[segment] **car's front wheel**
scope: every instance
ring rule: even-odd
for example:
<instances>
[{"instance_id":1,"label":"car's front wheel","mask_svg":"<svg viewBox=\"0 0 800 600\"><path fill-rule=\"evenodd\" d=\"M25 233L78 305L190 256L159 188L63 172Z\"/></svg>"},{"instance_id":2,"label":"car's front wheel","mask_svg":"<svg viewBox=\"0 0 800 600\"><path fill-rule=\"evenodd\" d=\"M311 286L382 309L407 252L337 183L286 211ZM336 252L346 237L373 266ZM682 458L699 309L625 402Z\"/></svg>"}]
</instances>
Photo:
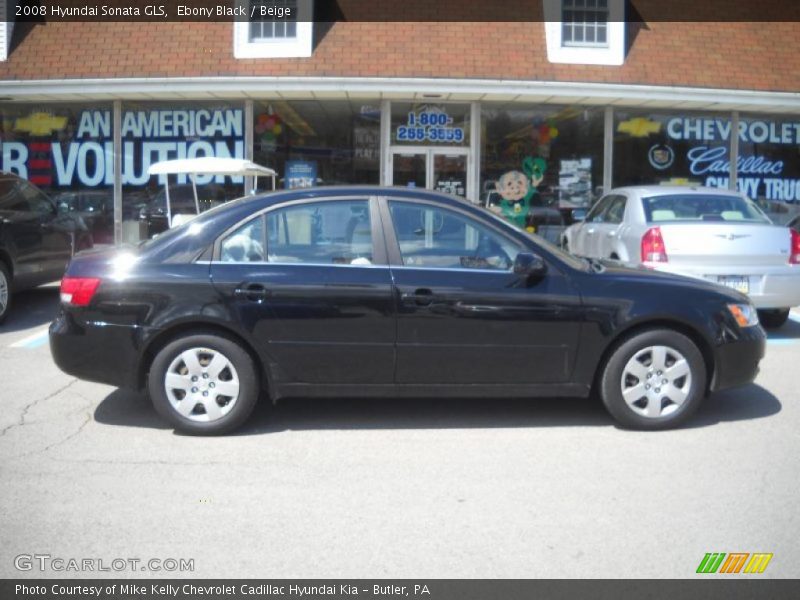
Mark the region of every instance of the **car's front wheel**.
<instances>
[{"instance_id":1,"label":"car's front wheel","mask_svg":"<svg viewBox=\"0 0 800 600\"><path fill-rule=\"evenodd\" d=\"M698 407L705 393L707 373L704 360L701 353L693 341L678 332L665 329L651 329L631 336L618 344L607 361L600 380L600 391L604 404L613 417L624 426L635 429L652 430L675 427L690 417Z\"/></svg>"},{"instance_id":2,"label":"car's front wheel","mask_svg":"<svg viewBox=\"0 0 800 600\"><path fill-rule=\"evenodd\" d=\"M242 425L255 407L260 391L256 368L250 355L237 343L229 338L214 334L194 334L175 339L160 350L152 363L148 380L148 389L156 411L177 429L188 433L209 435L227 433Z\"/></svg>"},{"instance_id":3,"label":"car's front wheel","mask_svg":"<svg viewBox=\"0 0 800 600\"><path fill-rule=\"evenodd\" d=\"M764 310L759 310L758 313L759 320L763 327L769 329L776 329L782 327L787 321L790 315L790 311L789 307L784 309Z\"/></svg>"},{"instance_id":4,"label":"car's front wheel","mask_svg":"<svg viewBox=\"0 0 800 600\"><path fill-rule=\"evenodd\" d=\"M8 269L4 263L0 261L0 323L2 323L10 310L11 300L11 278Z\"/></svg>"}]
</instances>

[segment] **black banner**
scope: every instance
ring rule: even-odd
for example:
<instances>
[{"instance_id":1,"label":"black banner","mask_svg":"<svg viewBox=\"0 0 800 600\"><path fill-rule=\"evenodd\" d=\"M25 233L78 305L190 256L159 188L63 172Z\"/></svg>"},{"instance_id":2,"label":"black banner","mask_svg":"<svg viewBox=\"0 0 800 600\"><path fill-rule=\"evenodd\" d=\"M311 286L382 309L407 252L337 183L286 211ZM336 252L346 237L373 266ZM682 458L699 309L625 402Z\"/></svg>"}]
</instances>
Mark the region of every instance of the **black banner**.
<instances>
[{"instance_id":1,"label":"black banner","mask_svg":"<svg viewBox=\"0 0 800 600\"><path fill-rule=\"evenodd\" d=\"M622 598L684 600L733 600L759 598L774 600L797 598L797 582L790 580L761 580L752 575L739 579L649 580L427 580L422 579L382 580L191 580L183 579L161 580L0 580L0 597L4 600L149 600L153 599L194 600L354 600L382 600L406 598L422 600L529 600L534 599L573 600L583 598L598 600L618 600Z\"/></svg>"},{"instance_id":2,"label":"black banner","mask_svg":"<svg viewBox=\"0 0 800 600\"><path fill-rule=\"evenodd\" d=\"M310 2L314 22L358 21L385 22L468 22L511 21L533 22L558 19L561 10L559 0L298 0L291 2L280 0L21 0L6 2L7 12L6 21L45 23L58 22L189 22L311 20L300 8L303 1ZM710 21L761 22L800 21L800 2L795 0L608 0L609 20L634 22L679 21L689 22ZM545 15L545 6L556 12Z\"/></svg>"}]
</instances>

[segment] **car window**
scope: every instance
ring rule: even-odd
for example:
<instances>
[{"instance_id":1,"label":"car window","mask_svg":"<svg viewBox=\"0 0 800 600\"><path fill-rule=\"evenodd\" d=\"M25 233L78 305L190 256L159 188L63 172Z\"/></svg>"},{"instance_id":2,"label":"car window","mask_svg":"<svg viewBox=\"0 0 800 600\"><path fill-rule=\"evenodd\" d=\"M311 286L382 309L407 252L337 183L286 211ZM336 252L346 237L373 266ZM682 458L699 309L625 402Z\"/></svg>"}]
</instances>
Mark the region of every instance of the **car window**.
<instances>
[{"instance_id":1,"label":"car window","mask_svg":"<svg viewBox=\"0 0 800 600\"><path fill-rule=\"evenodd\" d=\"M609 204L607 209L602 214L602 222L610 224L619 224L623 221L627 199L626 196L618 195L613 197L613 199Z\"/></svg>"},{"instance_id":2,"label":"car window","mask_svg":"<svg viewBox=\"0 0 800 600\"><path fill-rule=\"evenodd\" d=\"M615 196L608 195L601 198L589 211L585 219L586 222L600 222L603 213L608 207Z\"/></svg>"},{"instance_id":3,"label":"car window","mask_svg":"<svg viewBox=\"0 0 800 600\"><path fill-rule=\"evenodd\" d=\"M279 209L267 213L268 253L268 262L291 263L357 265L367 266L373 263L372 223L367 199L308 203Z\"/></svg>"},{"instance_id":4,"label":"car window","mask_svg":"<svg viewBox=\"0 0 800 600\"><path fill-rule=\"evenodd\" d=\"M768 219L755 203L750 200L740 196L703 194L670 194L642 198L642 202L647 223L656 223L676 221L747 222L770 223Z\"/></svg>"},{"instance_id":5,"label":"car window","mask_svg":"<svg viewBox=\"0 0 800 600\"><path fill-rule=\"evenodd\" d=\"M30 212L45 215L53 214L55 211L55 206L47 196L41 191L25 181L20 181L20 189L21 193L28 205Z\"/></svg>"},{"instance_id":6,"label":"car window","mask_svg":"<svg viewBox=\"0 0 800 600\"><path fill-rule=\"evenodd\" d=\"M238 263L249 262L265 262L264 241L264 216L258 216L239 228L223 240L220 247L220 261L225 262L234 262Z\"/></svg>"},{"instance_id":7,"label":"car window","mask_svg":"<svg viewBox=\"0 0 800 600\"><path fill-rule=\"evenodd\" d=\"M511 270L516 256L523 250L519 245L476 220L458 212L422 203L390 201L389 205L403 265L418 268L449 268Z\"/></svg>"},{"instance_id":8,"label":"car window","mask_svg":"<svg viewBox=\"0 0 800 600\"><path fill-rule=\"evenodd\" d=\"M0 179L0 210L28 213L45 214L52 214L54 211L54 206L44 193L34 187L23 179L13 178L9 178Z\"/></svg>"}]
</instances>

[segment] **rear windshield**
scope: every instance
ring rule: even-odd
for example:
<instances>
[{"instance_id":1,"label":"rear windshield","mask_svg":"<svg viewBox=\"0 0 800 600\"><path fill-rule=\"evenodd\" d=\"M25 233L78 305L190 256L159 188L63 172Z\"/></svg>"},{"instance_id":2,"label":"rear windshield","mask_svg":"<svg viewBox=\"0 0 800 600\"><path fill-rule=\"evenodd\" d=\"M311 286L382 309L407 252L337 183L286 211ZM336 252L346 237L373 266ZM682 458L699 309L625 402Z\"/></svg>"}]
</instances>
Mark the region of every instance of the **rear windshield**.
<instances>
[{"instance_id":1,"label":"rear windshield","mask_svg":"<svg viewBox=\"0 0 800 600\"><path fill-rule=\"evenodd\" d=\"M674 221L689 222L746 222L771 223L766 216L755 203L748 199L739 196L703 194L676 194L646 197L642 200L646 219L648 223L662 223Z\"/></svg>"}]
</instances>

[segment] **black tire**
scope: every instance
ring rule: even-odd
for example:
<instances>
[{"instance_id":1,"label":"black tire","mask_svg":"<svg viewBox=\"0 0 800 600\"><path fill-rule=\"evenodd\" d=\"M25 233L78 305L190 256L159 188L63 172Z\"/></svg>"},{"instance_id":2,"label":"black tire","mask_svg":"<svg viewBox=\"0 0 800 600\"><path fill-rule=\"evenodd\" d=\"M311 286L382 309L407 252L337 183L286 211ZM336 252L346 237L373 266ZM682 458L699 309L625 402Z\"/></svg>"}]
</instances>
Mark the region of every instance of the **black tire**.
<instances>
[{"instance_id":1,"label":"black tire","mask_svg":"<svg viewBox=\"0 0 800 600\"><path fill-rule=\"evenodd\" d=\"M757 310L758 314L759 320L763 327L769 329L776 329L782 327L788 320L790 312L789 307L784 309L764 310Z\"/></svg>"},{"instance_id":2,"label":"black tire","mask_svg":"<svg viewBox=\"0 0 800 600\"><path fill-rule=\"evenodd\" d=\"M218 334L199 333L185 335L170 342L159 351L152 364L148 378L148 391L156 411L176 429L186 433L201 435L217 435L231 432L242 425L252 413L260 394L260 383L253 360L248 352L236 341ZM181 390L174 388L168 393L166 381L167 373L187 350L199 358L198 366L202 368L204 378L207 365L203 366L203 357L221 355L234 368L222 371L218 379L211 378L212 384L201 380L200 384L212 387L213 380L221 387L223 378L232 377L238 380L238 396L234 399L218 395L214 401L226 413L214 420L204 421L200 419L209 417L204 403L212 401L208 395L215 392L206 388L190 388L195 391L206 389L190 396L189 390L174 406L175 397L180 395ZM189 416L182 415L176 408L188 398L196 406ZM187 364L181 362L178 369L186 371L185 375L173 371L177 376L192 379ZM198 393L207 397L199 398ZM233 383L229 380L223 383Z\"/></svg>"},{"instance_id":3,"label":"black tire","mask_svg":"<svg viewBox=\"0 0 800 600\"><path fill-rule=\"evenodd\" d=\"M11 291L12 279L8 268L4 262L0 261L0 290L5 289L5 293L0 292L4 295L0 299L0 324L2 324L10 310L12 302L12 295Z\"/></svg>"},{"instance_id":4,"label":"black tire","mask_svg":"<svg viewBox=\"0 0 800 600\"><path fill-rule=\"evenodd\" d=\"M643 430L658 430L676 427L687 420L697 409L705 395L707 374L704 359L699 349L689 338L675 331L664 329L651 329L634 334L624 339L617 344L605 364L600 379L600 395L609 413L622 425L627 428ZM675 358L680 355L688 365L689 378L678 378L665 384L667 374L652 366L653 353L648 354L647 348L668 347L664 372L676 363ZM634 389L639 383L650 386L641 398L630 406L623 396L623 386L627 386L632 393L629 398L635 398L638 392ZM627 366L635 360L639 363L635 366L645 369L646 374L640 379L628 373L623 381L623 375ZM674 400L680 400L680 395L686 394L682 402L673 402L669 397L669 390L675 390ZM651 409L657 413L650 416L646 415ZM650 366L645 366L649 356L651 361ZM662 385L666 391L661 391Z\"/></svg>"}]
</instances>

